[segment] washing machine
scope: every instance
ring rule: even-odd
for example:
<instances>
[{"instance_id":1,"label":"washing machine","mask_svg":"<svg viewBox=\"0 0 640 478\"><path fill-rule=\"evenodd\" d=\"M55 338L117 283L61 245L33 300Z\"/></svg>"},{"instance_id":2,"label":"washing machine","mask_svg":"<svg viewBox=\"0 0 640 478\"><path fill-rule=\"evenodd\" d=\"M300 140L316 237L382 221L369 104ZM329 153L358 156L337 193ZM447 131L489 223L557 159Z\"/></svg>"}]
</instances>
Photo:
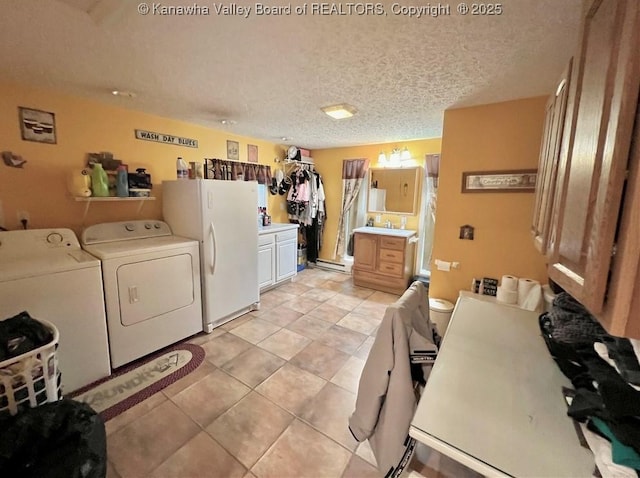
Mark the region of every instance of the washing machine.
<instances>
[{"instance_id":1,"label":"washing machine","mask_svg":"<svg viewBox=\"0 0 640 478\"><path fill-rule=\"evenodd\" d=\"M98 224L86 228L80 237L84 250L101 260L104 288L111 365L115 368L195 334L203 330L199 261L199 245L197 241L175 236L165 222L153 220L141 220Z\"/></svg>"},{"instance_id":2,"label":"washing machine","mask_svg":"<svg viewBox=\"0 0 640 478\"><path fill-rule=\"evenodd\" d=\"M31 230L0 232L0 320L9 318L25 310L34 318L47 320L55 325L60 334L57 352L61 374L62 394L68 393L111 374L100 261L80 248L80 244L74 232L68 229L35 229Z\"/></svg>"}]
</instances>

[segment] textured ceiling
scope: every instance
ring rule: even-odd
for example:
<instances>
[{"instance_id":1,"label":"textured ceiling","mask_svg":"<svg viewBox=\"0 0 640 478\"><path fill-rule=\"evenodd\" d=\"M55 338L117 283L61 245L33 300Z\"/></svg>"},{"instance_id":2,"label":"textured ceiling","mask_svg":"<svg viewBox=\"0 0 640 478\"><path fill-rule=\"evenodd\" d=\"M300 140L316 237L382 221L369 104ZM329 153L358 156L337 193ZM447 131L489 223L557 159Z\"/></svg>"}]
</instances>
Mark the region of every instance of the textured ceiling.
<instances>
[{"instance_id":1,"label":"textured ceiling","mask_svg":"<svg viewBox=\"0 0 640 478\"><path fill-rule=\"evenodd\" d=\"M391 1L379 4L385 15L311 15L312 2L307 2L307 15L296 15L294 2L291 15L256 15L256 3L241 0L233 3L171 1L154 6L198 6L209 15L160 15L161 7L145 15L138 14L139 0L0 0L0 79L52 88L106 102L278 143L294 144L312 149L428 138L441 136L444 109L548 94L576 46L583 0L503 0L501 16L458 15L454 7L460 2L451 2L450 15L413 17L394 13ZM323 114L319 107L345 102L355 106L359 113L350 119L336 121ZM251 6L249 16L217 14L216 6L231 7ZM115 87L136 92L136 99L114 97L108 93ZM263 0L263 5L286 6L288 1ZM404 6L429 5L418 1L395 4ZM331 3L346 12L350 3ZM236 124L220 125L222 119L234 120Z\"/></svg>"}]
</instances>

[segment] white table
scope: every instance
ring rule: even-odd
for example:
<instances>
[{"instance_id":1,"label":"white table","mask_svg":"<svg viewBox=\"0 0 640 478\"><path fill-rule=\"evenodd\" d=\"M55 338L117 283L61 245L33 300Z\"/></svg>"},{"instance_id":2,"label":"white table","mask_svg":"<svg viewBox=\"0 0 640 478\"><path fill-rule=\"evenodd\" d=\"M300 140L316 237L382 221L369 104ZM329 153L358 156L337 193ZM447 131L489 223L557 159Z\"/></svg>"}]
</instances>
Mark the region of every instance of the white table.
<instances>
[{"instance_id":1,"label":"white table","mask_svg":"<svg viewBox=\"0 0 640 478\"><path fill-rule=\"evenodd\" d=\"M560 387L570 385L549 354L538 327L538 313L496 303L471 294L462 293L457 302L443 343L410 427L410 435L428 446L486 476L549 477L590 477L595 469L591 451L580 446L572 420L566 415L567 407Z\"/></svg>"}]
</instances>

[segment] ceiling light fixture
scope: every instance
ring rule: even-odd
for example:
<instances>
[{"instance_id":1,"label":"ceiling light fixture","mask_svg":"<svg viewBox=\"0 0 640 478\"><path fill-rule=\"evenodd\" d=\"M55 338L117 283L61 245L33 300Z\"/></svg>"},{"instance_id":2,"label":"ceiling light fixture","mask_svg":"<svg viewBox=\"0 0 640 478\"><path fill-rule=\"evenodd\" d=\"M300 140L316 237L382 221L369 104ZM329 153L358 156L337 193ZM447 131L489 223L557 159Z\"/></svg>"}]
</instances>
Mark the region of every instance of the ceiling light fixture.
<instances>
[{"instance_id":1,"label":"ceiling light fixture","mask_svg":"<svg viewBox=\"0 0 640 478\"><path fill-rule=\"evenodd\" d=\"M129 98L134 98L138 95L136 93L129 91L115 89L111 91L112 95L117 96Z\"/></svg>"},{"instance_id":2,"label":"ceiling light fixture","mask_svg":"<svg viewBox=\"0 0 640 478\"><path fill-rule=\"evenodd\" d=\"M233 120L224 119L220 120L220 123L224 125L233 125L237 124L237 121Z\"/></svg>"},{"instance_id":3,"label":"ceiling light fixture","mask_svg":"<svg viewBox=\"0 0 640 478\"><path fill-rule=\"evenodd\" d=\"M353 116L357 111L353 106L346 104L340 104L320 108L322 111L329 116L335 119L343 119L348 118Z\"/></svg>"}]
</instances>

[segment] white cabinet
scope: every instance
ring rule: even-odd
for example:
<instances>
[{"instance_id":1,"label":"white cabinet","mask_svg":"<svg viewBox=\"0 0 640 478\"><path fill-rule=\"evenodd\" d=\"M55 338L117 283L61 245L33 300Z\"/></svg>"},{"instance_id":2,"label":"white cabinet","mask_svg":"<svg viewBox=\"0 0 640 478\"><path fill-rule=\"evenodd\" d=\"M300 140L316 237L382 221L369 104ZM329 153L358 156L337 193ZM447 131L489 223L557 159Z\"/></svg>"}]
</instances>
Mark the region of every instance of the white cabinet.
<instances>
[{"instance_id":1,"label":"white cabinet","mask_svg":"<svg viewBox=\"0 0 640 478\"><path fill-rule=\"evenodd\" d=\"M274 284L276 279L276 263L275 259L276 255L275 240L275 234L266 234L259 237L258 260L258 281L260 289L266 288Z\"/></svg>"},{"instance_id":2,"label":"white cabinet","mask_svg":"<svg viewBox=\"0 0 640 478\"><path fill-rule=\"evenodd\" d=\"M297 225L275 225L264 229L260 232L258 254L258 270L260 291L262 292L276 285L293 277L297 274Z\"/></svg>"},{"instance_id":3,"label":"white cabinet","mask_svg":"<svg viewBox=\"0 0 640 478\"><path fill-rule=\"evenodd\" d=\"M276 283L294 276L298 271L298 244L297 231L287 231L286 233L280 234L276 234ZM291 237L280 240L279 236L287 234L290 236L292 232L295 235L292 239Z\"/></svg>"}]
</instances>

